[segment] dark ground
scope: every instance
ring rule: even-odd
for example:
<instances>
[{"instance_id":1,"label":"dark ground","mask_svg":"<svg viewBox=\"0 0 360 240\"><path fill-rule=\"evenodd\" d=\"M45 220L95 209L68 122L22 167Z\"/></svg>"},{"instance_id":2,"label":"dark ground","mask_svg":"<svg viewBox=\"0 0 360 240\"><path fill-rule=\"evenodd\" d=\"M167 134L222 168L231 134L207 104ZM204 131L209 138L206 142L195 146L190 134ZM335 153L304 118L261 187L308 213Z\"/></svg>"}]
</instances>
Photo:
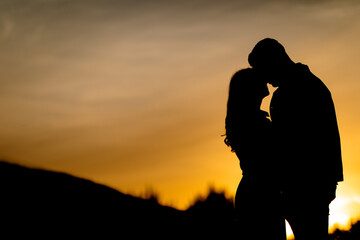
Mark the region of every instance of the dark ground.
<instances>
[{"instance_id":1,"label":"dark ground","mask_svg":"<svg viewBox=\"0 0 360 240\"><path fill-rule=\"evenodd\" d=\"M38 239L56 239L60 238L75 239L134 239L227 239L236 237L236 223L232 199L227 199L224 194L210 191L208 196L203 199L199 198L194 204L184 211L161 205L157 202L156 195L145 199L128 195L103 185L62 173L36 169L32 169L0 161L0 222L1 226L0 239L7 239L31 238ZM328 239L335 240L360 240L360 222L356 222L349 231L335 231Z\"/></svg>"}]
</instances>

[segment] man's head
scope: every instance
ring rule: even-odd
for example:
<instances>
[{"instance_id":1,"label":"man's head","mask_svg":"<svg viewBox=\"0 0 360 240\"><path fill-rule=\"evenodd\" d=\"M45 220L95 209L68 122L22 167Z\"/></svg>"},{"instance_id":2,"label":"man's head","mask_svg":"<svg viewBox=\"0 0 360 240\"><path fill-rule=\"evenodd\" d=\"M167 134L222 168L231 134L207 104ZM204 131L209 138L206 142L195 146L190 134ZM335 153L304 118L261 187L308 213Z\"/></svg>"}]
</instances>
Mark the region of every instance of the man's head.
<instances>
[{"instance_id":1,"label":"man's head","mask_svg":"<svg viewBox=\"0 0 360 240\"><path fill-rule=\"evenodd\" d=\"M288 70L294 63L287 54L284 47L280 43L274 39L266 38L257 43L249 55L248 59L249 63L253 68L262 73L262 75L268 79L269 83L276 87L282 80L286 78Z\"/></svg>"}]
</instances>

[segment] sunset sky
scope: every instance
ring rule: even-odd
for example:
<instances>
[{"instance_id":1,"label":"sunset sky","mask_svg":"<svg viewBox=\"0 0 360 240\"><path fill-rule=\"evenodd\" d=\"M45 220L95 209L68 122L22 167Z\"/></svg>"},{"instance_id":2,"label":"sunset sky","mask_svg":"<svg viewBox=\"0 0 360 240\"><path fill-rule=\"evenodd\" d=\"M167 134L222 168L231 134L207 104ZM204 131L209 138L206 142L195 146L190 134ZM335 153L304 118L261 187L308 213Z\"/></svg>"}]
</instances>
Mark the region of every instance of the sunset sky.
<instances>
[{"instance_id":1,"label":"sunset sky","mask_svg":"<svg viewBox=\"0 0 360 240\"><path fill-rule=\"evenodd\" d=\"M205 194L210 185L234 195L241 176L238 159L223 142L224 123L229 80L234 72L248 66L247 57L253 46L262 38L271 37L282 43L293 61L307 64L313 73L323 80L332 93L336 108L342 144L345 181L338 186L337 198L331 205L331 223L347 223L350 218L360 216L360 36L360 0L329 1L323 0L275 0L271 1L235 0L218 1L214 0L153 0L0 0L0 159L27 166L65 172L110 186L122 192L138 195L151 188L158 193L161 203L184 209L200 194ZM269 99L265 100L263 109L267 110Z\"/></svg>"}]
</instances>

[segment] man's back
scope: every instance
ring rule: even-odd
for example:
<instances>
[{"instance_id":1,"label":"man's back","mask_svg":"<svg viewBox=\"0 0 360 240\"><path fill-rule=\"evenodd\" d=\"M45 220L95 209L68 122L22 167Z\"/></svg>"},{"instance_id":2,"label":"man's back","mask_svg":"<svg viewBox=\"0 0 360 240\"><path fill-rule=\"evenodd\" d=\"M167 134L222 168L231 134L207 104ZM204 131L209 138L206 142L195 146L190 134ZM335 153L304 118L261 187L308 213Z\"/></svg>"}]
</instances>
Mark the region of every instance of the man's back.
<instances>
[{"instance_id":1,"label":"man's back","mask_svg":"<svg viewBox=\"0 0 360 240\"><path fill-rule=\"evenodd\" d=\"M278 143L279 158L281 159L283 169L285 187L298 187L305 186L309 183L316 186L320 186L332 184L343 180L340 141L335 111L331 95L326 86L315 76L310 71L307 66L300 64L296 64L296 69L291 75L292 78L285 82L275 91L271 102L270 109L271 116Z\"/></svg>"}]
</instances>

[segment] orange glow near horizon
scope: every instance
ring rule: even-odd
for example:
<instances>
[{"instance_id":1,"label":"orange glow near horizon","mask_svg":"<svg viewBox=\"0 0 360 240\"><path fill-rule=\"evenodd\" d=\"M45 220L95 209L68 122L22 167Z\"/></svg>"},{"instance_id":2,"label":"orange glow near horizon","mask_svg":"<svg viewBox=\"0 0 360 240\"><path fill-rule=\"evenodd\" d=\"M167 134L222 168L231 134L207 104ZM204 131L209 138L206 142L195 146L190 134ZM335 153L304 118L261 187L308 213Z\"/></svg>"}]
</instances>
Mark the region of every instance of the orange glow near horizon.
<instances>
[{"instance_id":1,"label":"orange glow near horizon","mask_svg":"<svg viewBox=\"0 0 360 240\"><path fill-rule=\"evenodd\" d=\"M224 126L229 81L233 73L248 66L247 57L253 46L262 38L271 37L282 42L293 61L307 64L312 72L328 86L334 99L341 137L345 181L338 185L337 199L331 204L330 223L346 228L349 221L360 216L360 107L360 48L358 41L360 34L360 2L351 0L341 1L296 1L296 3L277 0L273 2L263 1L183 1L177 2L159 1L149 4L145 1L64 1L19 1L0 2L0 113L0 158L10 162L68 173L107 185L125 193L140 195L149 187L158 193L161 203L185 210L198 195L205 195L210 186L224 190L230 195L234 195L241 175L238 159L223 142ZM263 109L267 111L269 98L263 103Z\"/></svg>"}]
</instances>

